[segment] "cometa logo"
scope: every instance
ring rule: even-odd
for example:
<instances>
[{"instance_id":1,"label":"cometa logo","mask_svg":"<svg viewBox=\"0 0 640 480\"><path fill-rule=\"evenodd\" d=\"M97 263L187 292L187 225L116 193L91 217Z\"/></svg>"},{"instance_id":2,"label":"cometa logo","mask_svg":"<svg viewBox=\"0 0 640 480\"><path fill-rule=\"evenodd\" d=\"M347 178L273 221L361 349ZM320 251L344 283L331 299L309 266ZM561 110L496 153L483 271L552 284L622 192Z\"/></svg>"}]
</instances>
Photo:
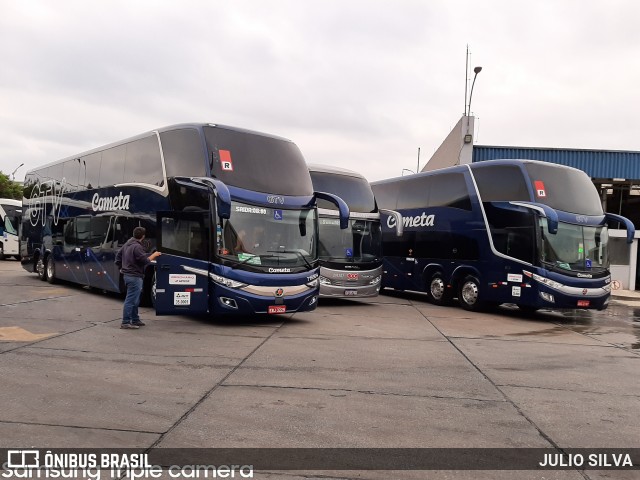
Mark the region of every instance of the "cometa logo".
<instances>
[{"instance_id":1,"label":"cometa logo","mask_svg":"<svg viewBox=\"0 0 640 480\"><path fill-rule=\"evenodd\" d=\"M93 211L101 211L124 210L128 210L129 208L130 195L124 195L119 191L119 195L111 197L105 197L103 198L96 192L92 198L92 207Z\"/></svg>"},{"instance_id":2,"label":"cometa logo","mask_svg":"<svg viewBox=\"0 0 640 480\"><path fill-rule=\"evenodd\" d=\"M435 218L435 214L428 215L424 212L422 212L421 215L413 216L403 216L403 224L404 228L417 227L421 227L434 226ZM390 215L387 219L387 226L390 228L395 228L396 224L395 218Z\"/></svg>"}]
</instances>

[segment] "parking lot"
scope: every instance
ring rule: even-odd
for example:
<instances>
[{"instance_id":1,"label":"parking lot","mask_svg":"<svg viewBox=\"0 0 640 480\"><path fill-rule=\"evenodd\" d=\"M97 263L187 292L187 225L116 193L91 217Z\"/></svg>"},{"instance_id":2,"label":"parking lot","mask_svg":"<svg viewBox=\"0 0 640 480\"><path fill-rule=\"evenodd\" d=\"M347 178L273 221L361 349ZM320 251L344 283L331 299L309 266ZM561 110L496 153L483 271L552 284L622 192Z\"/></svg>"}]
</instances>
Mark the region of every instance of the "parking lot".
<instances>
[{"instance_id":1,"label":"parking lot","mask_svg":"<svg viewBox=\"0 0 640 480\"><path fill-rule=\"evenodd\" d=\"M283 447L442 448L640 448L640 302L615 301L606 312L541 312L527 317L516 309L502 308L492 313L471 313L458 308L430 306L420 294L392 293L365 301L322 301L317 311L286 317L216 321L186 317L156 317L151 309L140 309L147 326L137 330L119 330L122 299L69 285L50 285L25 272L15 260L0 262L0 447L87 448ZM429 472L380 472L370 471L322 473L256 472L256 478L371 478L637 478L637 471L565 471L557 472Z\"/></svg>"}]
</instances>

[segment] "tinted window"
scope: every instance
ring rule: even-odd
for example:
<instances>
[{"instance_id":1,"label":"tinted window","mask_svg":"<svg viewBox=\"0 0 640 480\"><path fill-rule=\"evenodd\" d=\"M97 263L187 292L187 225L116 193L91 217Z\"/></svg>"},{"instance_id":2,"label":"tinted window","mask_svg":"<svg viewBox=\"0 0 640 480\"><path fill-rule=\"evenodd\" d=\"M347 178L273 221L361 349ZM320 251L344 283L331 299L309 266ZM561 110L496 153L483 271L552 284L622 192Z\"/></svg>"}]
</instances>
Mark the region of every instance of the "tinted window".
<instances>
[{"instance_id":1,"label":"tinted window","mask_svg":"<svg viewBox=\"0 0 640 480\"><path fill-rule=\"evenodd\" d=\"M323 172L311 172L312 183L315 191L331 193L341 197L348 205L351 211L366 213L374 212L376 207L373 193L369 184L365 179L346 175L325 173ZM325 200L318 200L318 207L335 210L336 206L332 203Z\"/></svg>"},{"instance_id":2,"label":"tinted window","mask_svg":"<svg viewBox=\"0 0 640 480\"><path fill-rule=\"evenodd\" d=\"M473 174L475 178L481 198L483 202L500 201L531 201L530 193L527 187L523 173L519 167L514 165L495 165L477 164L473 166Z\"/></svg>"},{"instance_id":3,"label":"tinted window","mask_svg":"<svg viewBox=\"0 0 640 480\"><path fill-rule=\"evenodd\" d=\"M66 191L74 191L78 190L78 185L80 161L79 159L73 159L65 162L63 172L65 180Z\"/></svg>"},{"instance_id":4,"label":"tinted window","mask_svg":"<svg viewBox=\"0 0 640 480\"><path fill-rule=\"evenodd\" d=\"M102 151L102 156L99 181L100 187L105 187L121 183L123 183L124 173L124 169L126 149L125 144Z\"/></svg>"},{"instance_id":5,"label":"tinted window","mask_svg":"<svg viewBox=\"0 0 640 480\"><path fill-rule=\"evenodd\" d=\"M288 195L313 195L313 189L307 166L299 149L294 143L285 140L247 132L242 132L215 127L204 127L212 175L230 185L260 192Z\"/></svg>"},{"instance_id":6,"label":"tinted window","mask_svg":"<svg viewBox=\"0 0 640 480\"><path fill-rule=\"evenodd\" d=\"M193 219L164 217L160 225L161 229L162 249L177 254L205 260L208 258L208 239L207 228L202 218L195 218Z\"/></svg>"},{"instance_id":7,"label":"tinted window","mask_svg":"<svg viewBox=\"0 0 640 480\"><path fill-rule=\"evenodd\" d=\"M422 176L405 180L400 182L400 189L397 209L412 209L425 208L428 203L428 197L431 181L431 177Z\"/></svg>"},{"instance_id":8,"label":"tinted window","mask_svg":"<svg viewBox=\"0 0 640 480\"><path fill-rule=\"evenodd\" d=\"M80 180L79 181L81 188L94 189L98 187L99 183L99 178L101 166L101 160L102 154L99 152L81 158L81 162L79 176Z\"/></svg>"},{"instance_id":9,"label":"tinted window","mask_svg":"<svg viewBox=\"0 0 640 480\"><path fill-rule=\"evenodd\" d=\"M126 145L126 159L124 171L124 182L142 183L159 186L164 185L162 165L159 146L157 137L154 135L141 139L137 140Z\"/></svg>"},{"instance_id":10,"label":"tinted window","mask_svg":"<svg viewBox=\"0 0 640 480\"><path fill-rule=\"evenodd\" d=\"M377 204L379 208L394 210L397 208L398 193L400 189L400 184L397 182L383 182L385 183L374 184L370 185L374 193Z\"/></svg>"},{"instance_id":11,"label":"tinted window","mask_svg":"<svg viewBox=\"0 0 640 480\"><path fill-rule=\"evenodd\" d=\"M471 204L465 179L463 173L445 173L430 178L434 181L430 181L429 194L429 207L447 207L458 208L467 210L471 210Z\"/></svg>"},{"instance_id":12,"label":"tinted window","mask_svg":"<svg viewBox=\"0 0 640 480\"><path fill-rule=\"evenodd\" d=\"M160 133L167 177L180 176L206 176L205 164L206 158L203 146L198 132L193 129L181 129Z\"/></svg>"},{"instance_id":13,"label":"tinted window","mask_svg":"<svg viewBox=\"0 0 640 480\"><path fill-rule=\"evenodd\" d=\"M596 189L591 180L584 172L551 164L537 163L526 163L525 167L530 176L531 186L535 195L535 201L546 204L555 209L567 212L586 215L602 215L603 211L600 198Z\"/></svg>"},{"instance_id":14,"label":"tinted window","mask_svg":"<svg viewBox=\"0 0 640 480\"><path fill-rule=\"evenodd\" d=\"M535 216L530 212L520 212L498 208L490 203L484 203L484 206L494 246L498 251L504 254L530 263L534 263L535 245L536 238L535 223Z\"/></svg>"}]
</instances>

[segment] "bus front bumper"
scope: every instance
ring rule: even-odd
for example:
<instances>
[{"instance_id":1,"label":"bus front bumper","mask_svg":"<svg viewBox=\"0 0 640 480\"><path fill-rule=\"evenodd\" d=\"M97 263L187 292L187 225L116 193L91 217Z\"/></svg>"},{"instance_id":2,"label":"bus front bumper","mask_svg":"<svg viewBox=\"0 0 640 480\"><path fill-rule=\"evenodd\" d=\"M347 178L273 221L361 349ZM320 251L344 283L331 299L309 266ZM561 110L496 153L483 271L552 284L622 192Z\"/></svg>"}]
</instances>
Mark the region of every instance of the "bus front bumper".
<instances>
[{"instance_id":1,"label":"bus front bumper","mask_svg":"<svg viewBox=\"0 0 640 480\"><path fill-rule=\"evenodd\" d=\"M290 314L298 312L311 311L317 307L318 299L318 288L306 289L299 293L287 294L287 287L282 287L282 296L277 296L278 287L269 287L272 295L264 295L259 292L252 292L215 285L211 299L211 312L215 314L232 315L277 314Z\"/></svg>"}]
</instances>

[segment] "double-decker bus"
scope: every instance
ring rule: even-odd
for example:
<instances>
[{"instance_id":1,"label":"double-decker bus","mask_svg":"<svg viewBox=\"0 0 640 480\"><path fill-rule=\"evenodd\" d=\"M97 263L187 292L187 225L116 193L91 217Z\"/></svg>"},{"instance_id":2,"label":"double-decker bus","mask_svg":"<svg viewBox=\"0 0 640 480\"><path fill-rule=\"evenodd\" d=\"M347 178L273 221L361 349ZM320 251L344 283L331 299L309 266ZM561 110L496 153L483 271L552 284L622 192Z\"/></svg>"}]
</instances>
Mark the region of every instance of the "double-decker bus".
<instances>
[{"instance_id":1,"label":"double-decker bus","mask_svg":"<svg viewBox=\"0 0 640 480\"><path fill-rule=\"evenodd\" d=\"M12 256L19 259L19 241L18 232L21 214L22 202L14 199L1 198L0 201L0 260Z\"/></svg>"},{"instance_id":2,"label":"double-decker bus","mask_svg":"<svg viewBox=\"0 0 640 480\"><path fill-rule=\"evenodd\" d=\"M609 268L608 223L624 224L629 244L633 241L634 226L627 218L604 212L597 190L584 172L573 168L535 161L495 160L448 168L373 183L372 187L380 206L396 209L403 215L404 235L400 239L392 235L393 220L390 216L383 223L384 263L383 286L401 290L425 291L433 304L448 304L455 296L463 308L471 310L503 303L513 303L525 310L575 308L605 309L609 301L611 278Z\"/></svg>"},{"instance_id":3,"label":"double-decker bus","mask_svg":"<svg viewBox=\"0 0 640 480\"><path fill-rule=\"evenodd\" d=\"M314 189L318 191L329 192L338 196L346 202L350 210L349 226L345 229L340 229L339 212L333 204L325 200L318 200L319 230L320 295L324 297L369 297L378 295L382 276L382 235L380 223L380 212L368 181L359 173L345 169L322 165L310 164L309 169ZM399 213L385 210L386 215L394 216L398 235L402 235L402 219Z\"/></svg>"},{"instance_id":4,"label":"double-decker bus","mask_svg":"<svg viewBox=\"0 0 640 480\"><path fill-rule=\"evenodd\" d=\"M289 140L256 132L212 124L182 124L159 129L71 157L28 172L25 179L22 238L23 246L22 265L50 282L60 279L107 291L120 292L124 289L122 278L114 262L116 252L131 236L135 226L146 228L145 246L149 250L158 249L164 253L146 272L143 293L155 305L156 313L230 314L283 313L310 310L316 307L319 288L317 213L316 201L320 198L333 202L340 211L342 226L347 227L349 209L341 199L328 193L314 192L304 158L296 145Z\"/></svg>"}]
</instances>

